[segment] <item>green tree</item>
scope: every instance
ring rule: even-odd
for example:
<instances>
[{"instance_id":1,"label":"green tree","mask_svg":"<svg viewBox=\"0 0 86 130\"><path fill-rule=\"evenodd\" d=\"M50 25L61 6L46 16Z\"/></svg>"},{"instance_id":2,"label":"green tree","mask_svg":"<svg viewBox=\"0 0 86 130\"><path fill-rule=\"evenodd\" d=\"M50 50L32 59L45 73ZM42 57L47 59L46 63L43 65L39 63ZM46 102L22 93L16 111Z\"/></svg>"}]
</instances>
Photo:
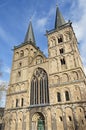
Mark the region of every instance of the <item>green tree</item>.
<instances>
[{"instance_id":1,"label":"green tree","mask_svg":"<svg viewBox=\"0 0 86 130\"><path fill-rule=\"evenodd\" d=\"M3 81L0 81L0 107L3 107L3 102L5 102L5 98L7 89L7 84L8 86L7 82ZM2 61L0 59L0 79L3 75L3 73L1 69L3 65L2 66Z\"/></svg>"}]
</instances>

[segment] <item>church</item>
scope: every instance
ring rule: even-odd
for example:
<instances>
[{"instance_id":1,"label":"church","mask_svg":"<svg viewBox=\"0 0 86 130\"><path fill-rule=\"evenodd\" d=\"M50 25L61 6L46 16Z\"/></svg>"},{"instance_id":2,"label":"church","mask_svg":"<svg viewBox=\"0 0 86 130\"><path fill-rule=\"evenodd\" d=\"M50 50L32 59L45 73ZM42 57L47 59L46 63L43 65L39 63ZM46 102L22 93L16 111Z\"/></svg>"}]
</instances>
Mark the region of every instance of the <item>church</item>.
<instances>
[{"instance_id":1,"label":"church","mask_svg":"<svg viewBox=\"0 0 86 130\"><path fill-rule=\"evenodd\" d=\"M0 125L0 130L86 130L86 77L84 72L79 50L78 47L78 42L73 29L71 21L66 22L60 11L57 5L56 10L55 25L53 29L46 31L46 35L48 43L48 57L46 57L40 49L36 45L33 28L32 26L32 22L30 21L25 38L23 43L18 45L19 46L14 46L13 53L12 67L10 77L9 86L7 91L6 100L6 105L4 109L4 114L2 118L2 121Z\"/></svg>"}]
</instances>

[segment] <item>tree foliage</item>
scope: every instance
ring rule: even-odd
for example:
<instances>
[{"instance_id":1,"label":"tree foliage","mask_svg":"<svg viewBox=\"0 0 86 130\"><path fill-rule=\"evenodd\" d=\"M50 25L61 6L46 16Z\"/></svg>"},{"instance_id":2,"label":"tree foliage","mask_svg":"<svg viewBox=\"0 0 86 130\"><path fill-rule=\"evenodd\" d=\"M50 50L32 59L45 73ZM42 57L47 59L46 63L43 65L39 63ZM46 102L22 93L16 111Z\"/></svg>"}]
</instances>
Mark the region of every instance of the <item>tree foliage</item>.
<instances>
[{"instance_id":1,"label":"tree foliage","mask_svg":"<svg viewBox=\"0 0 86 130\"><path fill-rule=\"evenodd\" d=\"M7 84L8 86L7 82L3 81L0 81L0 107L4 106L3 105L3 102L5 102L4 97L6 96ZM1 67L2 69L2 61L0 59L0 78L3 76L2 73L3 75L2 71Z\"/></svg>"}]
</instances>

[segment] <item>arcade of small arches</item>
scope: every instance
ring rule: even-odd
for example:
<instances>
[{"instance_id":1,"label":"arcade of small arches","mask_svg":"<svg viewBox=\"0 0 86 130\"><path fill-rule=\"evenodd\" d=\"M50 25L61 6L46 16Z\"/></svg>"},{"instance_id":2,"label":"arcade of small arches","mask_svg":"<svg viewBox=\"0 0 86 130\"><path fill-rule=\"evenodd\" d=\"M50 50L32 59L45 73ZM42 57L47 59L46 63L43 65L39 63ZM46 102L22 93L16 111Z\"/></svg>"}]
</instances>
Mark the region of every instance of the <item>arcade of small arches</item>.
<instances>
[{"instance_id":1,"label":"arcade of small arches","mask_svg":"<svg viewBox=\"0 0 86 130\"><path fill-rule=\"evenodd\" d=\"M62 34L57 35L59 34L56 35L58 36L53 36L50 38L49 39L49 46L50 48L56 46L56 44L57 44L69 41L71 40L72 36L71 32L65 32Z\"/></svg>"},{"instance_id":2,"label":"arcade of small arches","mask_svg":"<svg viewBox=\"0 0 86 130\"><path fill-rule=\"evenodd\" d=\"M70 101L70 93L67 89L64 93L65 95L65 101ZM61 102L62 101L61 92L58 91L57 94L57 102Z\"/></svg>"},{"instance_id":3,"label":"arcade of small arches","mask_svg":"<svg viewBox=\"0 0 86 130\"><path fill-rule=\"evenodd\" d=\"M37 50L32 47L30 48L26 47L26 48L19 50L21 51L16 51L15 53L14 60L16 60L23 57L27 56L29 53L30 50L31 52L31 54L35 56L37 54Z\"/></svg>"},{"instance_id":4,"label":"arcade of small arches","mask_svg":"<svg viewBox=\"0 0 86 130\"><path fill-rule=\"evenodd\" d=\"M24 48L26 49L15 52L15 59L16 59L26 56L28 54L29 50L28 48Z\"/></svg>"},{"instance_id":5,"label":"arcade of small arches","mask_svg":"<svg viewBox=\"0 0 86 130\"><path fill-rule=\"evenodd\" d=\"M81 96L80 90L79 86L74 86L73 89L73 93L70 91L72 90L66 87L62 89L63 88L59 89L57 87L55 94L56 92L57 98L57 103L60 102L66 102L70 101L68 102L72 101L76 101L81 100L82 97ZM75 96L73 96L74 93Z\"/></svg>"},{"instance_id":6,"label":"arcade of small arches","mask_svg":"<svg viewBox=\"0 0 86 130\"><path fill-rule=\"evenodd\" d=\"M50 86L57 84L60 85L58 84L63 84L67 82L77 81L78 80L83 78L83 76L80 70L76 70L78 71L74 71L67 73L62 73L62 76L61 74L59 75L55 75L50 77Z\"/></svg>"},{"instance_id":7,"label":"arcade of small arches","mask_svg":"<svg viewBox=\"0 0 86 130\"><path fill-rule=\"evenodd\" d=\"M27 90L26 85L27 87L27 83L25 82L23 83L17 83L13 85L11 85L8 89L8 93L7 94L19 92L26 91Z\"/></svg>"},{"instance_id":8,"label":"arcade of small arches","mask_svg":"<svg viewBox=\"0 0 86 130\"><path fill-rule=\"evenodd\" d=\"M51 115L52 118L50 118L50 122L52 127L57 128L57 129L61 128L61 130L64 130L64 123L65 123L67 128L70 128L71 125L71 128L75 129L76 126L78 129L82 128L86 128L86 117L85 112L83 107L79 106L78 106L74 108L68 107L68 106L63 109L65 110L63 110L60 108L53 108L55 109L54 111L50 109L47 109L44 113L42 112L36 112L32 114L31 115L31 120L27 119L29 118L29 111L25 112L24 111L14 112L12 113L11 111L11 116L6 116L10 113L5 114L4 123L7 124L8 130L10 127L10 130L15 130L16 125L17 123L17 129L21 129L21 130L26 128L28 126L25 126L29 123L31 124L30 127L31 130L46 130L46 125L48 128L48 122L47 117ZM51 122L51 119L52 119L56 120L55 121L54 127L53 124L53 120Z\"/></svg>"}]
</instances>

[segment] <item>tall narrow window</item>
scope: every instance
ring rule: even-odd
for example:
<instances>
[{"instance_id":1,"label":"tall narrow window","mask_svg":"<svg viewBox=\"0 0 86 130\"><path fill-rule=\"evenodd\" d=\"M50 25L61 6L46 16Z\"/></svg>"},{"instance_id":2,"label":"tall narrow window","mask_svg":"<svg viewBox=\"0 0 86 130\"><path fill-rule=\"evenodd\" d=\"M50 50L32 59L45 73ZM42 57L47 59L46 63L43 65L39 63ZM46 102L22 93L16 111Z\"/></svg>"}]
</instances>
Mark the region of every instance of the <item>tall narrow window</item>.
<instances>
[{"instance_id":1,"label":"tall narrow window","mask_svg":"<svg viewBox=\"0 0 86 130\"><path fill-rule=\"evenodd\" d=\"M21 71L18 71L18 77L21 77Z\"/></svg>"},{"instance_id":2,"label":"tall narrow window","mask_svg":"<svg viewBox=\"0 0 86 130\"><path fill-rule=\"evenodd\" d=\"M86 119L86 114L85 116L85 121Z\"/></svg>"},{"instance_id":3,"label":"tall narrow window","mask_svg":"<svg viewBox=\"0 0 86 130\"><path fill-rule=\"evenodd\" d=\"M22 62L19 62L19 67L23 66L22 65Z\"/></svg>"},{"instance_id":4,"label":"tall narrow window","mask_svg":"<svg viewBox=\"0 0 86 130\"><path fill-rule=\"evenodd\" d=\"M21 106L24 106L24 99L22 97L21 102Z\"/></svg>"},{"instance_id":5,"label":"tall narrow window","mask_svg":"<svg viewBox=\"0 0 86 130\"><path fill-rule=\"evenodd\" d=\"M43 92L43 78L41 78L40 81L40 103L42 104L44 102L44 98L43 95L44 97Z\"/></svg>"},{"instance_id":6,"label":"tall narrow window","mask_svg":"<svg viewBox=\"0 0 86 130\"><path fill-rule=\"evenodd\" d=\"M64 53L64 49L62 47L60 50L59 48L60 54L62 54Z\"/></svg>"},{"instance_id":7,"label":"tall narrow window","mask_svg":"<svg viewBox=\"0 0 86 130\"><path fill-rule=\"evenodd\" d=\"M16 99L16 107L18 107L18 99Z\"/></svg>"},{"instance_id":8,"label":"tall narrow window","mask_svg":"<svg viewBox=\"0 0 86 130\"><path fill-rule=\"evenodd\" d=\"M84 126L84 121L82 119L82 123Z\"/></svg>"},{"instance_id":9,"label":"tall narrow window","mask_svg":"<svg viewBox=\"0 0 86 130\"><path fill-rule=\"evenodd\" d=\"M20 52L20 57L23 57L24 55L24 51L22 49Z\"/></svg>"},{"instance_id":10,"label":"tall narrow window","mask_svg":"<svg viewBox=\"0 0 86 130\"><path fill-rule=\"evenodd\" d=\"M63 120L62 116L58 117L60 118L60 121L64 121Z\"/></svg>"},{"instance_id":11,"label":"tall narrow window","mask_svg":"<svg viewBox=\"0 0 86 130\"><path fill-rule=\"evenodd\" d=\"M44 104L49 103L49 96L48 83L48 79L47 74L43 69L39 68L34 72L31 83L31 88L30 103L31 105Z\"/></svg>"},{"instance_id":12,"label":"tall narrow window","mask_svg":"<svg viewBox=\"0 0 86 130\"><path fill-rule=\"evenodd\" d=\"M61 64L61 65L65 65L65 59L63 57L61 60L60 58Z\"/></svg>"},{"instance_id":13,"label":"tall narrow window","mask_svg":"<svg viewBox=\"0 0 86 130\"><path fill-rule=\"evenodd\" d=\"M45 96L45 103L49 103L49 95L48 84L48 80L46 75L44 79L44 83L45 89L44 88Z\"/></svg>"},{"instance_id":14,"label":"tall narrow window","mask_svg":"<svg viewBox=\"0 0 86 130\"><path fill-rule=\"evenodd\" d=\"M71 120L72 122L72 117L70 116L68 116L70 122Z\"/></svg>"},{"instance_id":15,"label":"tall narrow window","mask_svg":"<svg viewBox=\"0 0 86 130\"><path fill-rule=\"evenodd\" d=\"M58 43L64 42L63 41L62 37L59 37L58 39Z\"/></svg>"},{"instance_id":16,"label":"tall narrow window","mask_svg":"<svg viewBox=\"0 0 86 130\"><path fill-rule=\"evenodd\" d=\"M31 82L31 93L30 102L32 106L34 103L34 84L35 86L34 82L35 78L34 76Z\"/></svg>"},{"instance_id":17,"label":"tall narrow window","mask_svg":"<svg viewBox=\"0 0 86 130\"><path fill-rule=\"evenodd\" d=\"M70 100L69 96L69 92L67 91L65 91L65 97L66 101L69 101Z\"/></svg>"},{"instance_id":18,"label":"tall narrow window","mask_svg":"<svg viewBox=\"0 0 86 130\"><path fill-rule=\"evenodd\" d=\"M61 96L60 92L57 92L57 101L60 102L61 102Z\"/></svg>"}]
</instances>

